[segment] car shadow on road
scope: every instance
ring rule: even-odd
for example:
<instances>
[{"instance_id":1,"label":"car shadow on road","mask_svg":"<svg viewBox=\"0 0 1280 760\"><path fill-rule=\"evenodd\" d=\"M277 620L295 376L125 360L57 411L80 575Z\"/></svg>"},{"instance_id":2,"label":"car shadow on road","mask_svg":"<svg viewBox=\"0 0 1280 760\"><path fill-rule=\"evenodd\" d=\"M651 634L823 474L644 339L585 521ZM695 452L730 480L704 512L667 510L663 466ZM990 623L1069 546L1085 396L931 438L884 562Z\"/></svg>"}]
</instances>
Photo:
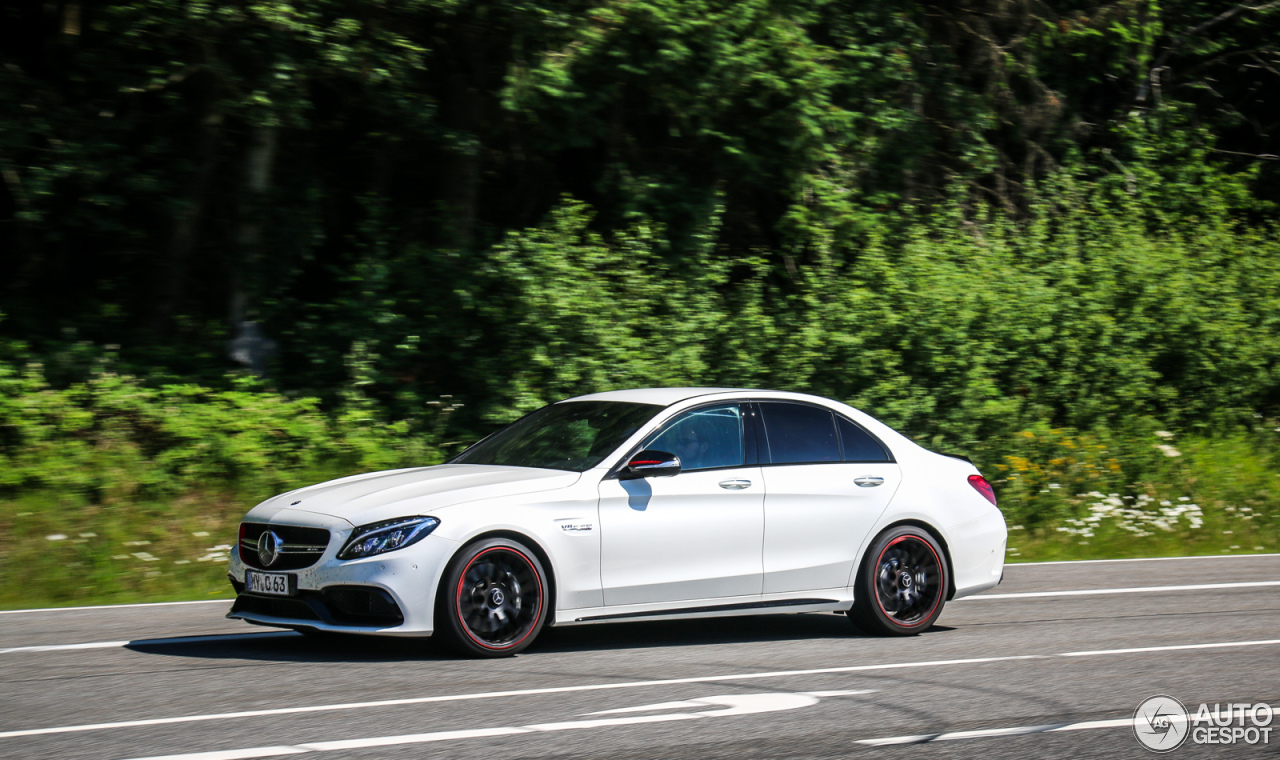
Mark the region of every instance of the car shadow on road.
<instances>
[{"instance_id":1,"label":"car shadow on road","mask_svg":"<svg viewBox=\"0 0 1280 760\"><path fill-rule=\"evenodd\" d=\"M354 636L346 635L309 636L283 631L263 631L223 637L180 637L134 641L126 645L126 649L144 654L184 658L281 662L351 663L417 661L453 659L452 655L428 639Z\"/></svg>"},{"instance_id":2,"label":"car shadow on road","mask_svg":"<svg viewBox=\"0 0 1280 760\"><path fill-rule=\"evenodd\" d=\"M582 651L601 651L764 642L865 638L843 614L812 613L804 614L617 623L546 629L522 657ZM333 635L307 636L289 632L266 631L224 636L180 637L132 641L125 647L131 651L153 655L184 658L307 663L359 663L450 660L460 657L431 639ZM926 634L954 630L944 626L933 626Z\"/></svg>"},{"instance_id":3,"label":"car shadow on road","mask_svg":"<svg viewBox=\"0 0 1280 760\"><path fill-rule=\"evenodd\" d=\"M654 621L577 626L547 629L529 649L529 653L648 648L659 646L691 646L742 643L831 639L871 638L857 629L843 613L810 613L801 614L711 618L688 620ZM953 630L944 626L933 626L926 633Z\"/></svg>"}]
</instances>

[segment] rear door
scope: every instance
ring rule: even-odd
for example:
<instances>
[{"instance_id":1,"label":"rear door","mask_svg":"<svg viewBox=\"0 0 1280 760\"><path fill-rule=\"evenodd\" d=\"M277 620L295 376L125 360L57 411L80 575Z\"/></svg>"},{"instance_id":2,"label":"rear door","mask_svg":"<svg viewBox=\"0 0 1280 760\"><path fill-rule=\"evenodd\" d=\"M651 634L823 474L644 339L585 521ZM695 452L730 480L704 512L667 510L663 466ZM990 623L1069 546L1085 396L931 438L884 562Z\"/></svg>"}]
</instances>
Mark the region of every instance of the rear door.
<instances>
[{"instance_id":1,"label":"rear door","mask_svg":"<svg viewBox=\"0 0 1280 760\"><path fill-rule=\"evenodd\" d=\"M900 469L884 446L860 426L824 407L800 403L763 401L756 404L760 426L760 455L765 488L764 594L847 587L859 545L889 503L900 482Z\"/></svg>"}]
</instances>

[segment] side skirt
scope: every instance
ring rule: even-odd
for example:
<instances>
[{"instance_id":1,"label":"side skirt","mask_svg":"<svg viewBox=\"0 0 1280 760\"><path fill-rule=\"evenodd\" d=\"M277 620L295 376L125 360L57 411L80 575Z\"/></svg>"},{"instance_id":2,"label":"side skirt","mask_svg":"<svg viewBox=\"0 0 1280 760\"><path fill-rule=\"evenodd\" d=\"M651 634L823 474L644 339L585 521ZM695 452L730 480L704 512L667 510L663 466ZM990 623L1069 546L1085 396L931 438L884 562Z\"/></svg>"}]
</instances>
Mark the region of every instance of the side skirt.
<instances>
[{"instance_id":1,"label":"side skirt","mask_svg":"<svg viewBox=\"0 0 1280 760\"><path fill-rule=\"evenodd\" d=\"M637 620L706 618L775 613L792 613L849 610L852 605L852 599L828 598L793 598L719 604L695 604L685 607L669 607L657 609L617 612L604 608L561 611L554 625L559 626Z\"/></svg>"}]
</instances>

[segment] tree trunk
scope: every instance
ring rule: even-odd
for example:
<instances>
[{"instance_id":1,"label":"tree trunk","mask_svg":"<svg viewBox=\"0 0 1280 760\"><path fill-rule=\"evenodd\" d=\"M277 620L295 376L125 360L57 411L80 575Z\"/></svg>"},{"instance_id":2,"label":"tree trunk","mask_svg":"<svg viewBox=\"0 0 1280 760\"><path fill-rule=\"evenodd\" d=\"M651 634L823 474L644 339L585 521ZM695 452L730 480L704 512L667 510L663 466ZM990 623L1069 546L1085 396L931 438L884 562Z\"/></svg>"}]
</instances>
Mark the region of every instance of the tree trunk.
<instances>
[{"instance_id":1,"label":"tree trunk","mask_svg":"<svg viewBox=\"0 0 1280 760\"><path fill-rule=\"evenodd\" d=\"M246 319L251 309L248 275L258 268L262 256L261 243L265 196L270 186L277 148L277 126L265 125L252 128L246 155L244 187L240 197L238 226L235 238L236 254L233 258L230 286L229 319L233 327Z\"/></svg>"},{"instance_id":2,"label":"tree trunk","mask_svg":"<svg viewBox=\"0 0 1280 760\"><path fill-rule=\"evenodd\" d=\"M168 333L174 323L173 318L180 312L185 298L189 264L192 252L198 245L201 227L209 201L208 194L217 158L217 146L220 136L222 117L218 107L219 99L216 84L210 80L193 83L201 88L193 149L196 167L186 187L185 198L177 213L161 269L157 307L153 313L152 330L161 334Z\"/></svg>"}]
</instances>

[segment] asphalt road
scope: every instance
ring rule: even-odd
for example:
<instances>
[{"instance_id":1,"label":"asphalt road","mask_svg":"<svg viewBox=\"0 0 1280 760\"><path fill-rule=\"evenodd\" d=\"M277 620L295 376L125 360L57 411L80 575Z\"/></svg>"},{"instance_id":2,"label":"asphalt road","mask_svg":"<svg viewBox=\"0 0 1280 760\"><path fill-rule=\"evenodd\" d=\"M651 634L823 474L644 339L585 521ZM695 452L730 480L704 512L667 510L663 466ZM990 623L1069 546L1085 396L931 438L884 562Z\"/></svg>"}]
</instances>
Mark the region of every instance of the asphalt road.
<instances>
[{"instance_id":1,"label":"asphalt road","mask_svg":"<svg viewBox=\"0 0 1280 760\"><path fill-rule=\"evenodd\" d=\"M1280 555L1267 556L1012 565L1002 585L985 595L949 604L933 630L909 640L857 635L846 618L829 613L552 629L520 657L490 661L458 660L425 642L379 639L320 641L223 620L227 604L207 603L0 613L0 757L105 760L180 755L186 760L225 760L301 755L321 760L391 758L739 758L882 757L1087 758L1148 757L1128 723L1142 699L1168 694L1188 705L1265 702L1280 707ZM1280 755L1279 716L1269 745L1181 746L1172 756Z\"/></svg>"}]
</instances>

